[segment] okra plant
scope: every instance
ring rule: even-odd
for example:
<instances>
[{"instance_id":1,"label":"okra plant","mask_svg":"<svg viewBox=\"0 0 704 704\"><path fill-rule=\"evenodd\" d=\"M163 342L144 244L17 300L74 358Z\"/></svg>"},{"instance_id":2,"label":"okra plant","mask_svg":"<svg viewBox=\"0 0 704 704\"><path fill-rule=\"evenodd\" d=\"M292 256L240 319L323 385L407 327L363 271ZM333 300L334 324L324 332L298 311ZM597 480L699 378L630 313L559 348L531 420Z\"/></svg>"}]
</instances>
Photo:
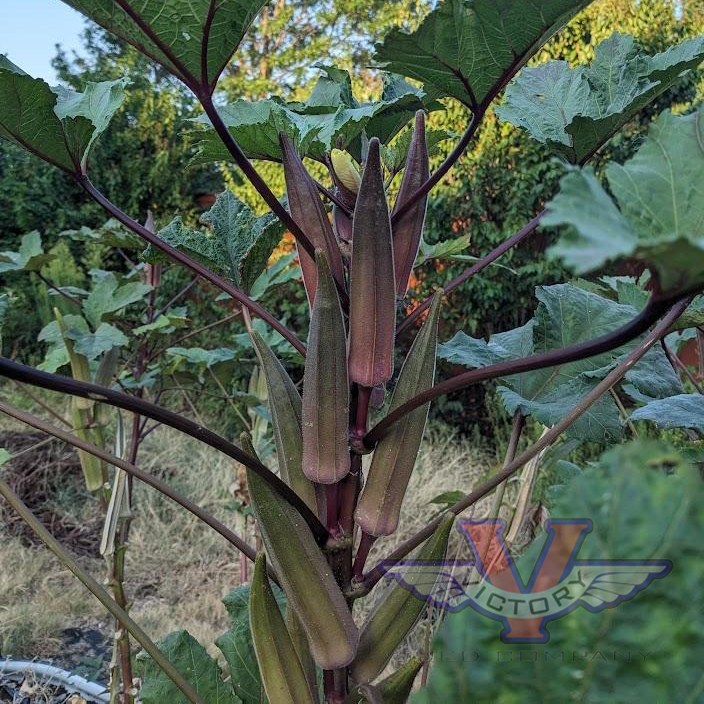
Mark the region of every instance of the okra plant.
<instances>
[{"instance_id":1,"label":"okra plant","mask_svg":"<svg viewBox=\"0 0 704 704\"><path fill-rule=\"evenodd\" d=\"M143 649L142 702L401 702L407 700L424 659L415 657L390 675L383 670L427 608L424 601L397 583L363 620L354 606L379 584L384 570L368 562L371 548L402 528L401 510L433 399L481 382L499 378L502 403L515 420L504 466L391 552L386 561L444 559L455 517L496 489L492 511L499 512L506 481L563 436L606 443L619 440L624 423L647 419L671 427L703 428L701 395L685 394L665 336L704 323L699 294L704 285L704 108L661 113L632 157L621 163L589 164L602 148L632 117L704 60L704 38L691 38L655 56L646 53L628 36L615 34L599 46L592 64L572 67L559 60L523 67L589 0L444 0L411 31L394 30L376 48L376 60L386 73L381 99L363 104L354 97L348 73L328 66L307 101L218 102L218 79L265 2L200 0L65 0L72 6L140 51L187 86L201 103L196 162L232 160L272 212L257 218L228 190L197 230L177 218L155 233L107 199L90 179L90 150L129 88L124 80L88 84L83 94L48 86L0 56L0 134L73 178L105 211L147 244L146 260L174 259L239 303L266 383L279 474L260 461L247 432L235 444L184 415L112 387L38 370L2 358L0 374L23 382L132 412L187 433L243 464L262 545L261 552L160 480L80 437L2 403L1 411L35 426L157 488L197 515L255 563L252 580L225 600L235 626L217 642L229 664L229 681L203 647L184 631L156 644L44 529L2 481L0 492ZM551 148L565 165L559 193L525 226L423 302L408 296L413 267L433 254L423 242L424 218L433 189L458 161L498 99L497 115ZM487 341L460 332L438 347L438 326L448 294L545 226L557 235L546 256L558 257L581 279L538 288L536 316L518 329L496 333ZM251 290L282 235L282 225L294 236L311 314L306 343L259 303ZM425 126L449 99L467 109L467 128L444 160L431 172L431 151L448 136ZM305 359L302 385L296 384L256 324L271 327ZM274 194L249 159L281 162L285 178L286 201ZM519 440L528 416L546 427L539 440L519 453ZM438 357L470 368L438 382L435 378ZM403 333L415 336L402 364L396 364L397 342ZM133 703L136 693L127 682L115 697ZM627 263L639 278L611 275Z\"/></svg>"}]
</instances>

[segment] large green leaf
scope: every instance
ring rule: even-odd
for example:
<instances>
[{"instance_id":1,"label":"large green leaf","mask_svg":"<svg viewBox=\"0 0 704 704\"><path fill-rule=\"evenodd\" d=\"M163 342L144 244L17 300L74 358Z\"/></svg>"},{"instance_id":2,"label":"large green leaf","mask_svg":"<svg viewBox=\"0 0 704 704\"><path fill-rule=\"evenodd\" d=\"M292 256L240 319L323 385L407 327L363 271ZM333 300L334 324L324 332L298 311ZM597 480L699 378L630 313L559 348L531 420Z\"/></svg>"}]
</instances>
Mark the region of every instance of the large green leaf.
<instances>
[{"instance_id":1,"label":"large green leaf","mask_svg":"<svg viewBox=\"0 0 704 704\"><path fill-rule=\"evenodd\" d=\"M184 629L170 634L156 645L168 660L191 685L206 704L239 704L237 697L233 694L232 687L225 683L216 661L207 653L206 649ZM143 704L189 704L185 696L151 658L142 652L139 657L143 661L142 684L140 692L140 698Z\"/></svg>"},{"instance_id":2,"label":"large green leaf","mask_svg":"<svg viewBox=\"0 0 704 704\"><path fill-rule=\"evenodd\" d=\"M262 686L251 633L248 608L249 604L250 584L244 584L231 591L223 600L234 626L214 642L222 652L230 670L231 684L235 692L245 704L257 704L268 701ZM286 600L284 594L276 585L272 585L278 603L284 614L286 610Z\"/></svg>"},{"instance_id":3,"label":"large green leaf","mask_svg":"<svg viewBox=\"0 0 704 704\"><path fill-rule=\"evenodd\" d=\"M124 89L129 81L125 79L96 83L88 82L84 93L79 93L63 87L51 88L43 79L34 79L12 63L4 56L0 55L0 136L11 141L44 160L69 172L85 171L87 155L93 142L106 128L112 116L124 100Z\"/></svg>"},{"instance_id":4,"label":"large green leaf","mask_svg":"<svg viewBox=\"0 0 704 704\"><path fill-rule=\"evenodd\" d=\"M539 304L533 319L517 329L492 335L488 341L472 338L461 332L439 347L438 356L451 362L477 368L579 343L606 334L627 323L637 315L638 310L572 284L560 284L535 289ZM546 425L552 425L561 418L615 366L620 358L638 342L634 341L618 349L573 362L504 378L505 386L498 387L498 391L507 410L512 413L518 408ZM679 381L661 348L654 348L627 373L625 379L639 391L657 397L678 393L681 389ZM617 407L610 395L604 395L569 428L568 435L579 439L602 440L621 435L621 424Z\"/></svg>"},{"instance_id":5,"label":"large green leaf","mask_svg":"<svg viewBox=\"0 0 704 704\"><path fill-rule=\"evenodd\" d=\"M44 361L37 366L41 370L53 373L63 366L68 364L70 360L58 322L54 320L42 328L37 338L39 342L45 342L49 344ZM72 330L74 335L82 334L89 335L90 331L88 324L82 316L71 314L63 315L63 321L67 328Z\"/></svg>"},{"instance_id":6,"label":"large green leaf","mask_svg":"<svg viewBox=\"0 0 704 704\"><path fill-rule=\"evenodd\" d=\"M21 271L25 272L34 271L38 271L47 263L56 257L55 255L44 252L40 233L35 230L22 236L19 250L17 252L11 251L6 251L0 252L0 273L15 271Z\"/></svg>"},{"instance_id":7,"label":"large green leaf","mask_svg":"<svg viewBox=\"0 0 704 704\"><path fill-rule=\"evenodd\" d=\"M647 420L655 422L660 428L690 428L701 432L704 431L704 395L698 394L680 394L652 401L633 412L630 416L632 420Z\"/></svg>"},{"instance_id":8,"label":"large green leaf","mask_svg":"<svg viewBox=\"0 0 704 704\"><path fill-rule=\"evenodd\" d=\"M414 87L398 76L386 76L381 100L361 104L352 96L349 72L333 66L318 66L326 72L319 79L307 101L286 103L277 98L254 101L239 100L219 108L220 116L249 158L280 161L282 157L279 141L279 133L286 133L295 145L300 155L322 160L335 147L348 148L359 161L362 155L362 133L367 139L376 136L384 143L392 139L419 109L436 109L439 104L431 102L423 90ZM231 156L213 129L209 128L200 134L199 150L194 163L231 160ZM205 116L195 121L209 127L210 123Z\"/></svg>"},{"instance_id":9,"label":"large green leaf","mask_svg":"<svg viewBox=\"0 0 704 704\"><path fill-rule=\"evenodd\" d=\"M68 4L156 61L190 85L197 84L213 87L251 24L266 2L259 0L232 0L226 3L213 0L121 0L117 1L95 0L63 0Z\"/></svg>"},{"instance_id":10,"label":"large green leaf","mask_svg":"<svg viewBox=\"0 0 704 704\"><path fill-rule=\"evenodd\" d=\"M592 519L593 531L587 535L579 553L579 560L632 560L669 559L674 569L663 579L657 579L629 600L595 614L581 607L548 625L550 640L545 644L503 644L499 637L502 625L469 608L446 617L436 640L428 687L412 697L413 704L436 702L514 703L535 702L554 704L567 701L592 702L610 701L625 704L674 701L694 703L701 701L703 689L701 657L704 647L704 593L699 586L704 578L701 544L704 539L704 491L701 480L676 452L658 443L643 441L614 448L573 480L551 511L551 519ZM517 564L526 584L545 539L540 537Z\"/></svg>"},{"instance_id":11,"label":"large green leaf","mask_svg":"<svg viewBox=\"0 0 704 704\"><path fill-rule=\"evenodd\" d=\"M271 254L283 236L284 228L275 216L267 214L257 218L249 207L227 190L218 195L213 207L201 216L201 222L211 228L207 232L196 230L184 225L180 217L175 218L167 227L158 232L159 237L169 244L227 277L230 281L247 292L265 268ZM145 252L145 257L150 261L161 261L165 256L150 245Z\"/></svg>"},{"instance_id":12,"label":"large green leaf","mask_svg":"<svg viewBox=\"0 0 704 704\"><path fill-rule=\"evenodd\" d=\"M415 31L410 34L395 28L376 49L375 57L387 70L421 81L427 91L435 97L447 96L456 98L470 107L483 104L500 90L517 70L557 31L575 14L589 4L589 0L445 0L429 14Z\"/></svg>"},{"instance_id":13,"label":"large green leaf","mask_svg":"<svg viewBox=\"0 0 704 704\"><path fill-rule=\"evenodd\" d=\"M136 302L143 300L145 295L151 290L151 286L138 281L130 281L121 285L114 273L108 272L98 280L82 305L87 318L94 326L98 326L106 316L115 313Z\"/></svg>"},{"instance_id":14,"label":"large green leaf","mask_svg":"<svg viewBox=\"0 0 704 704\"><path fill-rule=\"evenodd\" d=\"M704 180L704 108L683 117L665 111L652 126L645 141L636 154L622 165L611 163L605 171L614 201L589 167L571 170L562 180L560 193L548 204L548 212L542 221L543 226L569 225L558 242L550 251L579 273L598 268L610 260L631 257L644 261L657 273L661 290L670 293L694 290L704 283Z\"/></svg>"},{"instance_id":15,"label":"large green leaf","mask_svg":"<svg viewBox=\"0 0 704 704\"><path fill-rule=\"evenodd\" d=\"M94 332L85 333L75 328L69 328L65 336L74 341L74 348L75 352L81 354L90 361L94 359L116 347L127 345L129 341L127 337L118 329L112 325L102 322Z\"/></svg>"},{"instance_id":16,"label":"large green leaf","mask_svg":"<svg viewBox=\"0 0 704 704\"><path fill-rule=\"evenodd\" d=\"M500 118L525 129L537 140L550 146L572 163L582 163L627 121L648 103L671 86L686 71L697 66L704 58L704 37L690 39L653 56L644 53L631 36L615 33L596 47L595 61L590 65L572 68L564 61L552 61L533 68L524 68L518 78L507 88L504 104L495 110Z\"/></svg>"},{"instance_id":17,"label":"large green leaf","mask_svg":"<svg viewBox=\"0 0 704 704\"><path fill-rule=\"evenodd\" d=\"M73 229L61 231L58 235L67 237L74 241L85 243L90 242L100 243L112 247L130 250L142 250L144 247L144 240L124 227L119 221L111 218L101 226L96 228L91 228L84 226L78 229Z\"/></svg>"}]
</instances>

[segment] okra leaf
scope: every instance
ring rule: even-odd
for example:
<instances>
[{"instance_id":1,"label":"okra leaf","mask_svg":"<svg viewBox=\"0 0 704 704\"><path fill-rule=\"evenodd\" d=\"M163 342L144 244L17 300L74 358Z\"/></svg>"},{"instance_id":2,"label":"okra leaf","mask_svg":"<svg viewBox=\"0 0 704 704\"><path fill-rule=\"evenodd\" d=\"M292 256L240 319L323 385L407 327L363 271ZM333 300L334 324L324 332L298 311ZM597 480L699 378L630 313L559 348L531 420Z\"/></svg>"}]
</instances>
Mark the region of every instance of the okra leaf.
<instances>
[{"instance_id":1,"label":"okra leaf","mask_svg":"<svg viewBox=\"0 0 704 704\"><path fill-rule=\"evenodd\" d=\"M0 252L0 273L15 271L21 271L25 272L38 271L47 263L55 258L55 255L44 252L41 236L38 231L33 231L22 236L19 251L6 251Z\"/></svg>"},{"instance_id":2,"label":"okra leaf","mask_svg":"<svg viewBox=\"0 0 704 704\"><path fill-rule=\"evenodd\" d=\"M170 224L156 234L164 241L223 275L244 291L248 291L265 268L268 260L284 233L284 227L272 213L257 217L249 207L228 190L219 194L212 208L201 216L201 222L209 227L208 231L197 230L184 225L180 217L176 217ZM152 262L163 261L164 255L150 245L145 251L145 258Z\"/></svg>"},{"instance_id":3,"label":"okra leaf","mask_svg":"<svg viewBox=\"0 0 704 704\"><path fill-rule=\"evenodd\" d=\"M319 79L308 99L303 102L284 102L277 98L255 101L239 100L219 108L220 116L249 158L282 161L279 133L284 133L291 139L301 157L307 156L321 161L332 149L341 145L351 151L357 160L362 159L362 136L369 139L375 136L385 143L395 136L419 109L438 109L440 105L429 100L424 91L413 86L398 76L386 76L381 99L367 103L359 103L351 93L351 80L348 72L333 66L317 66L325 72ZM232 158L205 116L194 121L206 128L199 136L198 151L193 163L208 163L214 161L228 161Z\"/></svg>"},{"instance_id":4,"label":"okra leaf","mask_svg":"<svg viewBox=\"0 0 704 704\"><path fill-rule=\"evenodd\" d=\"M633 412L630 416L631 420L647 420L652 421L661 428L688 428L704 432L704 395L698 394L681 394L662 399L654 400Z\"/></svg>"},{"instance_id":5,"label":"okra leaf","mask_svg":"<svg viewBox=\"0 0 704 704\"><path fill-rule=\"evenodd\" d=\"M492 335L487 342L459 332L449 341L439 347L438 356L450 362L477 368L579 343L605 334L627 323L639 313L636 309L572 284L560 284L535 289L539 304L533 319L520 328ZM639 341L635 340L615 350L574 362L503 378L504 385L497 389L508 413L520 408L524 414L533 416L545 425L552 425L574 407ZM625 381L637 390L652 397L669 396L681 392L681 383L660 347L650 350L626 375ZM566 431L569 436L580 439L601 440L621 436L618 408L610 395L604 395Z\"/></svg>"},{"instance_id":6,"label":"okra leaf","mask_svg":"<svg viewBox=\"0 0 704 704\"><path fill-rule=\"evenodd\" d=\"M151 58L192 87L194 83L212 87L227 64L253 21L266 2L259 0L239 0L235 2L212 2L208 0L129 0L123 2L105 2L101 0L63 0L68 4L106 29L132 45L141 53Z\"/></svg>"},{"instance_id":7,"label":"okra leaf","mask_svg":"<svg viewBox=\"0 0 704 704\"><path fill-rule=\"evenodd\" d=\"M112 116L124 100L124 88L130 81L125 78L99 83L87 82L85 91L81 93L62 87L51 88L43 79L34 79L11 62L4 56L0 55L0 136L20 146L36 156L70 173L85 172L88 153L94 141L106 128Z\"/></svg>"},{"instance_id":8,"label":"okra leaf","mask_svg":"<svg viewBox=\"0 0 704 704\"><path fill-rule=\"evenodd\" d=\"M42 363L37 366L40 370L54 373L63 366L69 363L70 359L57 321L52 319L40 332L37 338L39 342L45 342L49 345ZM68 314L63 316L64 323L68 329L74 330L76 334L90 335L89 325L81 315Z\"/></svg>"},{"instance_id":9,"label":"okra leaf","mask_svg":"<svg viewBox=\"0 0 704 704\"><path fill-rule=\"evenodd\" d=\"M74 241L83 242L92 242L104 244L111 247L117 247L128 250L142 250L144 247L144 241L138 236L129 231L120 223L116 220L111 218L101 226L96 228L92 228L84 226L78 229L66 230L59 233L60 236L67 237Z\"/></svg>"},{"instance_id":10,"label":"okra leaf","mask_svg":"<svg viewBox=\"0 0 704 704\"><path fill-rule=\"evenodd\" d=\"M496 109L497 115L503 120L524 128L537 140L548 145L572 163L582 163L635 114L656 97L673 85L684 72L697 66L704 58L704 36L690 39L653 56L643 53L632 36L615 33L596 47L595 59L591 65L572 68L564 61L552 61L533 68L524 68L516 80L508 86L504 104Z\"/></svg>"},{"instance_id":11,"label":"okra leaf","mask_svg":"<svg viewBox=\"0 0 704 704\"><path fill-rule=\"evenodd\" d=\"M129 340L119 329L107 323L102 322L94 332L85 333L75 328L68 328L67 333L67 337L74 341L74 350L85 357L90 361L109 351L115 347L120 347L128 344Z\"/></svg>"},{"instance_id":12,"label":"okra leaf","mask_svg":"<svg viewBox=\"0 0 704 704\"><path fill-rule=\"evenodd\" d=\"M99 277L93 288L83 304L84 312L87 318L94 326L98 326L106 316L119 311L131 304L143 300L144 296L151 290L151 286L137 281L131 281L120 285L114 273L109 272Z\"/></svg>"},{"instance_id":13,"label":"okra leaf","mask_svg":"<svg viewBox=\"0 0 704 704\"><path fill-rule=\"evenodd\" d=\"M376 48L375 58L386 70L421 81L427 93L435 97L454 97L470 107L481 105L493 97L519 68L557 31L575 14L589 4L589 0L471 0L445 0L427 16L416 30L410 33L397 29L392 30Z\"/></svg>"},{"instance_id":14,"label":"okra leaf","mask_svg":"<svg viewBox=\"0 0 704 704\"><path fill-rule=\"evenodd\" d=\"M548 212L541 222L543 226L568 226L556 244L549 251L579 273L598 268L609 261L629 257L645 262L657 274L660 290L672 294L694 290L704 283L704 200L700 197L704 189L704 108L682 117L665 111L651 127L646 140L634 156L623 164L610 163L605 172L612 198L589 167L570 170L561 182L561 190L548 205Z\"/></svg>"},{"instance_id":15,"label":"okra leaf","mask_svg":"<svg viewBox=\"0 0 704 704\"><path fill-rule=\"evenodd\" d=\"M701 543L704 538L704 489L700 478L680 454L662 443L642 439L610 449L570 481L549 511L553 519L591 518L593 525L575 557L579 560L671 560L673 571L617 606L593 612L582 606L547 624L548 643L503 643L500 638L502 624L470 608L446 616L434 644L434 664L426 687L412 696L412 704L471 701L480 704L514 700L520 691L520 701L561 702L577 681L582 701L597 701L603 697L626 704L686 699L691 692L691 702L697 701L701 675L704 617L701 591L696 588L704 578ZM540 535L517 562L517 568L527 585L546 536Z\"/></svg>"},{"instance_id":16,"label":"okra leaf","mask_svg":"<svg viewBox=\"0 0 704 704\"><path fill-rule=\"evenodd\" d=\"M169 661L192 686L206 704L240 704L230 685L225 682L216 661L210 656L202 645L185 630L180 630L172 633L157 643L159 649ZM145 652L140 654L137 659L143 661L142 684L139 697L144 704L188 704L188 700L172 681Z\"/></svg>"}]
</instances>

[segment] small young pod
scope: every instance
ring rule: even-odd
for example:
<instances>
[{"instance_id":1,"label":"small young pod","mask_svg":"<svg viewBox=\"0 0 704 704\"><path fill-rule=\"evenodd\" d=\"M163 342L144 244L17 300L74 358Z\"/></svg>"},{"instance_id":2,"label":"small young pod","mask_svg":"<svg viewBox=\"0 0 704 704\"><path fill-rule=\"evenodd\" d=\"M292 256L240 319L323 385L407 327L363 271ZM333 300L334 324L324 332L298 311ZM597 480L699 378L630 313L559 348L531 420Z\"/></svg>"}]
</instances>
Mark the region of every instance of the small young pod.
<instances>
[{"instance_id":1,"label":"small young pod","mask_svg":"<svg viewBox=\"0 0 704 704\"><path fill-rule=\"evenodd\" d=\"M427 195L424 195L393 225L393 241L397 297L403 298L406 293L411 272L420 246L427 205ZM414 130L408 153L402 180L393 210L394 214L429 177L429 159L425 133L425 115L423 111L417 111Z\"/></svg>"},{"instance_id":2,"label":"small young pod","mask_svg":"<svg viewBox=\"0 0 704 704\"><path fill-rule=\"evenodd\" d=\"M395 328L395 287L393 253L390 218L386 198L380 156L380 142L374 137L369 143L368 154L357 199L353 220L353 238L350 280L350 333L349 374L351 381L366 387L373 387L387 382L393 374Z\"/></svg>"},{"instance_id":3,"label":"small young pod","mask_svg":"<svg viewBox=\"0 0 704 704\"><path fill-rule=\"evenodd\" d=\"M315 248L321 248L326 252L333 276L338 285L344 289L344 272L341 254L332 226L319 195L314 179L310 176L289 137L282 133L280 137L287 194L291 215L300 226ZM309 304L312 306L316 288L316 268L314 259L299 245L298 252Z\"/></svg>"},{"instance_id":4,"label":"small young pod","mask_svg":"<svg viewBox=\"0 0 704 704\"><path fill-rule=\"evenodd\" d=\"M346 666L354 659L359 636L347 604L330 567L304 520L294 508L253 471L247 469L247 480L253 508L266 550L267 556L275 570L286 596L289 607L295 611L306 634L313 659L321 668L330 670Z\"/></svg>"},{"instance_id":5,"label":"small young pod","mask_svg":"<svg viewBox=\"0 0 704 704\"><path fill-rule=\"evenodd\" d=\"M389 432L376 446L366 482L355 512L355 520L365 533L375 537L392 534L397 529L402 503L415 462L424 431L430 404L427 403L408 414L392 426ZM438 321L441 300L443 293L441 289L435 294L427 319L416 337L403 365L391 399L390 410L394 409L432 386L434 381Z\"/></svg>"},{"instance_id":6,"label":"small young pod","mask_svg":"<svg viewBox=\"0 0 704 704\"><path fill-rule=\"evenodd\" d=\"M413 628L425 607L425 602L404 585L396 584L362 626L357 656L350 667L350 673L354 681L359 684L370 682L380 674L398 646L402 643L409 631ZM435 531L424 544L414 559L420 561L434 562L444 560L450 533L455 517L452 513L447 513ZM426 574L419 577L424 580L424 589L428 587Z\"/></svg>"},{"instance_id":7,"label":"small young pod","mask_svg":"<svg viewBox=\"0 0 704 704\"><path fill-rule=\"evenodd\" d=\"M419 656L414 656L395 672L378 683L375 688L384 704L407 704L415 679L423 664L423 660ZM350 694L346 700L345 704L373 704L373 700L366 697L357 691Z\"/></svg>"},{"instance_id":8,"label":"small young pod","mask_svg":"<svg viewBox=\"0 0 704 704\"><path fill-rule=\"evenodd\" d=\"M314 512L317 508L315 490L312 484L303 473L302 464L303 443L302 438L302 404L300 394L277 358L258 333L251 329L250 336L265 376L268 390L268 402L272 419L272 425L281 477L306 503Z\"/></svg>"},{"instance_id":9,"label":"small young pod","mask_svg":"<svg viewBox=\"0 0 704 704\"><path fill-rule=\"evenodd\" d=\"M332 484L338 482L348 474L350 466L349 443L349 386L347 368L347 348L344 318L336 289L325 254L319 248L316 252L317 274L317 288L311 316L303 386L303 472L310 481L322 484Z\"/></svg>"},{"instance_id":10,"label":"small young pod","mask_svg":"<svg viewBox=\"0 0 704 704\"><path fill-rule=\"evenodd\" d=\"M270 585L266 572L266 559L264 554L259 554L256 559L249 604L249 614L252 639L264 689L270 702L300 704L317 702L317 698L312 692Z\"/></svg>"}]
</instances>

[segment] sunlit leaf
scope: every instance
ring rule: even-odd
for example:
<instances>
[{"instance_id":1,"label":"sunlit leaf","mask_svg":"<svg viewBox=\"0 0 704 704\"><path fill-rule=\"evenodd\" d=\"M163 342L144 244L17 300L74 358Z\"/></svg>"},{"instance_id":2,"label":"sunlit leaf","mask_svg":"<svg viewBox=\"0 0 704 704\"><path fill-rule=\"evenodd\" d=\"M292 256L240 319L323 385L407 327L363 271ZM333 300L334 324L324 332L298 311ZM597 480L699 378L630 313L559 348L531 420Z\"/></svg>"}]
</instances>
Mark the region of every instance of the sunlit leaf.
<instances>
[{"instance_id":1,"label":"sunlit leaf","mask_svg":"<svg viewBox=\"0 0 704 704\"><path fill-rule=\"evenodd\" d=\"M542 222L544 226L561 225L569 226L550 251L579 273L595 269L612 260L631 257L644 261L657 273L661 290L670 293L694 290L704 282L704 199L700 196L704 189L704 107L688 115L677 116L666 110L652 126L645 141L636 154L622 165L612 162L606 169L607 182L616 199L610 196L589 167L568 172L562 179L560 192L548 205L548 212Z\"/></svg>"},{"instance_id":2,"label":"sunlit leaf","mask_svg":"<svg viewBox=\"0 0 704 704\"><path fill-rule=\"evenodd\" d=\"M572 68L564 61L552 61L533 68L524 68L520 75L507 89L504 104L495 110L500 118L526 129L536 140L549 145L572 163L582 163L626 122L652 100L671 86L686 71L697 66L704 58L704 37L690 39L653 56L644 53L631 36L615 33L596 47L595 61L590 65Z\"/></svg>"}]
</instances>

